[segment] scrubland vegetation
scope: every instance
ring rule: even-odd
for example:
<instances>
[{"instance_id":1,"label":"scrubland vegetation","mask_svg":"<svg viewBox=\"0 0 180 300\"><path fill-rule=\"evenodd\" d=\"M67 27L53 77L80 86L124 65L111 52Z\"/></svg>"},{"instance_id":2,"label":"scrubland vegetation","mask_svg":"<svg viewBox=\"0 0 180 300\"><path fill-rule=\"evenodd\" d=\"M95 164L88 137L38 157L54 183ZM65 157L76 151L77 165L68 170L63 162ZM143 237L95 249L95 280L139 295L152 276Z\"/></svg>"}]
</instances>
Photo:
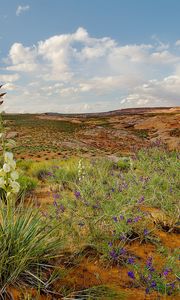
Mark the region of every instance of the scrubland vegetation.
<instances>
[{"instance_id":1,"label":"scrubland vegetation","mask_svg":"<svg viewBox=\"0 0 180 300\"><path fill-rule=\"evenodd\" d=\"M179 201L179 153L175 151L169 151L158 139L153 145L137 151L126 157L121 155L115 160L107 156L83 158L79 156L62 159L43 160L39 161L15 159L12 152L16 142L7 138L6 130L1 125L0 193L1 197L0 214L0 295L1 299L99 299L166 299L178 299L180 274L179 263L180 257L178 236L179 232L179 214L180 210ZM66 125L64 131L71 130Z\"/></svg>"},{"instance_id":2,"label":"scrubland vegetation","mask_svg":"<svg viewBox=\"0 0 180 300\"><path fill-rule=\"evenodd\" d=\"M169 152L159 146L140 151L128 158L122 158L116 163L106 159L81 159L75 158L64 161L60 160L54 160L46 162L17 161L18 180L20 187L14 205L1 201L1 235L0 239L1 247L0 275L1 295L11 295L10 290L14 287L25 292L26 287L36 289L38 294L45 293L59 299L107 299L120 299L128 297L127 291L123 293L123 286L129 289L139 289L148 294L163 294L175 297L178 295L179 263L178 240L171 245L167 238L176 238L179 231L179 195L178 152ZM73 269L78 271L78 267L85 259L96 263L103 269L109 270L114 269L120 270L125 268L126 275L119 284L121 292L117 290L115 285L110 287L103 282L87 288L85 283L84 290L76 291L77 286L66 285L66 278L71 275ZM34 192L41 183L51 188L47 197L54 199L49 203L38 203ZM142 249L152 245L153 249L151 255L133 252L133 247L136 243Z\"/></svg>"}]
</instances>

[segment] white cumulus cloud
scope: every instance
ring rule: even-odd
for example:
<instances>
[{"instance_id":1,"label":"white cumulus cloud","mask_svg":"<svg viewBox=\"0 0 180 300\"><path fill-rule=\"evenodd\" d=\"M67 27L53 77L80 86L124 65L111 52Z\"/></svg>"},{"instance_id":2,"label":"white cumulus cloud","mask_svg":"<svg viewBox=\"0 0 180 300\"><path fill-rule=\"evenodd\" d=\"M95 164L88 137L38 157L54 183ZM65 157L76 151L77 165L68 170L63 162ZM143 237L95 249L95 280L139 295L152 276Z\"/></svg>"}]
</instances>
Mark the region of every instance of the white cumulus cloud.
<instances>
[{"instance_id":1,"label":"white cumulus cloud","mask_svg":"<svg viewBox=\"0 0 180 300\"><path fill-rule=\"evenodd\" d=\"M16 10L16 16L20 16L22 13L27 11L31 8L29 7L31 6L27 5L22 6L24 5L19 5Z\"/></svg>"},{"instance_id":2,"label":"white cumulus cloud","mask_svg":"<svg viewBox=\"0 0 180 300\"><path fill-rule=\"evenodd\" d=\"M56 35L40 41L33 45L24 45L19 42L14 43L9 50L8 56L4 60L4 64L2 68L0 65L0 82L7 83L8 95L8 111L20 111L23 105L23 111L32 112L54 111L63 112L70 112L110 110L129 106L153 106L178 105L180 96L180 56L177 40L173 46L163 43L157 38L150 44L122 44L118 42L110 37L103 37L97 38L90 35L85 28L80 27L75 32ZM16 81L16 85L12 84Z\"/></svg>"}]
</instances>

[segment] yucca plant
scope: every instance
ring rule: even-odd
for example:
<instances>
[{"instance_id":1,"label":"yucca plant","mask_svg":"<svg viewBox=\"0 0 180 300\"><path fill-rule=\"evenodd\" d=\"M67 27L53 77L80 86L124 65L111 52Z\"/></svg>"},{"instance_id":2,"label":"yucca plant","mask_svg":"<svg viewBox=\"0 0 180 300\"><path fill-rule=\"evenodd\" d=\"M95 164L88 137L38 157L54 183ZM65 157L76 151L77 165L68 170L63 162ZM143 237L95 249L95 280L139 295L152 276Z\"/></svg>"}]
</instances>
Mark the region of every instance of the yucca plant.
<instances>
[{"instance_id":1,"label":"yucca plant","mask_svg":"<svg viewBox=\"0 0 180 300\"><path fill-rule=\"evenodd\" d=\"M57 256L60 251L62 244L56 233L56 228L51 225L50 221L41 220L43 219L39 211L35 209L31 206L25 209L21 204L16 209L12 209L10 214L7 213L7 207L1 204L0 211L0 280L1 296L7 292L7 288L12 286L16 287L20 287L28 285L33 286L40 286L41 289L45 291L49 288L49 275L54 267L50 265L50 261Z\"/></svg>"}]
</instances>

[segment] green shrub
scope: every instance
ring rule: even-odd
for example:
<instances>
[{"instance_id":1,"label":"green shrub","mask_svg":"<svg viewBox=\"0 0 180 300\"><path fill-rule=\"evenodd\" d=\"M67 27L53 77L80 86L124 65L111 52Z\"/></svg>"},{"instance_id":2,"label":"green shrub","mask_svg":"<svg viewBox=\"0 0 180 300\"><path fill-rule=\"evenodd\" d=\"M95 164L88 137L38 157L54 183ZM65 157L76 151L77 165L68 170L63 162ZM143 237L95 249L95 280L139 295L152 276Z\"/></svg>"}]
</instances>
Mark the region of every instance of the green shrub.
<instances>
[{"instance_id":1,"label":"green shrub","mask_svg":"<svg viewBox=\"0 0 180 300\"><path fill-rule=\"evenodd\" d=\"M126 159L121 158L123 159L120 159L117 163L118 168L122 170L128 170L130 168L131 164L130 163L130 159L126 158Z\"/></svg>"},{"instance_id":2,"label":"green shrub","mask_svg":"<svg viewBox=\"0 0 180 300\"><path fill-rule=\"evenodd\" d=\"M18 162L17 160L18 167L23 171L27 172L30 168L33 162L32 160L19 160Z\"/></svg>"},{"instance_id":3,"label":"green shrub","mask_svg":"<svg viewBox=\"0 0 180 300\"><path fill-rule=\"evenodd\" d=\"M38 180L34 178L28 177L30 176L21 175L18 181L20 185L20 194L24 193L25 194L26 194L31 191L35 189L36 188L38 184Z\"/></svg>"}]
</instances>

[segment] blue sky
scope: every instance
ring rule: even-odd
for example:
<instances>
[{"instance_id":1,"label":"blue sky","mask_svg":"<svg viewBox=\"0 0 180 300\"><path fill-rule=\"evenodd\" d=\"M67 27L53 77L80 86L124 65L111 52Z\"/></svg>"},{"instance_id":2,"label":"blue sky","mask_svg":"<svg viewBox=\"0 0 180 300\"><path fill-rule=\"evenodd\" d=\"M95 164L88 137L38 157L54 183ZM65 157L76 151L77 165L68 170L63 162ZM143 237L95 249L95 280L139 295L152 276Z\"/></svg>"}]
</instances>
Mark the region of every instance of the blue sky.
<instances>
[{"instance_id":1,"label":"blue sky","mask_svg":"<svg viewBox=\"0 0 180 300\"><path fill-rule=\"evenodd\" d=\"M80 112L103 111L126 107L153 106L175 106L179 104L180 92L180 0L174 0L41 0L18 1L13 0L0 0L0 82L4 83L7 94L4 108L6 111L29 112L57 111L62 112Z\"/></svg>"}]
</instances>

